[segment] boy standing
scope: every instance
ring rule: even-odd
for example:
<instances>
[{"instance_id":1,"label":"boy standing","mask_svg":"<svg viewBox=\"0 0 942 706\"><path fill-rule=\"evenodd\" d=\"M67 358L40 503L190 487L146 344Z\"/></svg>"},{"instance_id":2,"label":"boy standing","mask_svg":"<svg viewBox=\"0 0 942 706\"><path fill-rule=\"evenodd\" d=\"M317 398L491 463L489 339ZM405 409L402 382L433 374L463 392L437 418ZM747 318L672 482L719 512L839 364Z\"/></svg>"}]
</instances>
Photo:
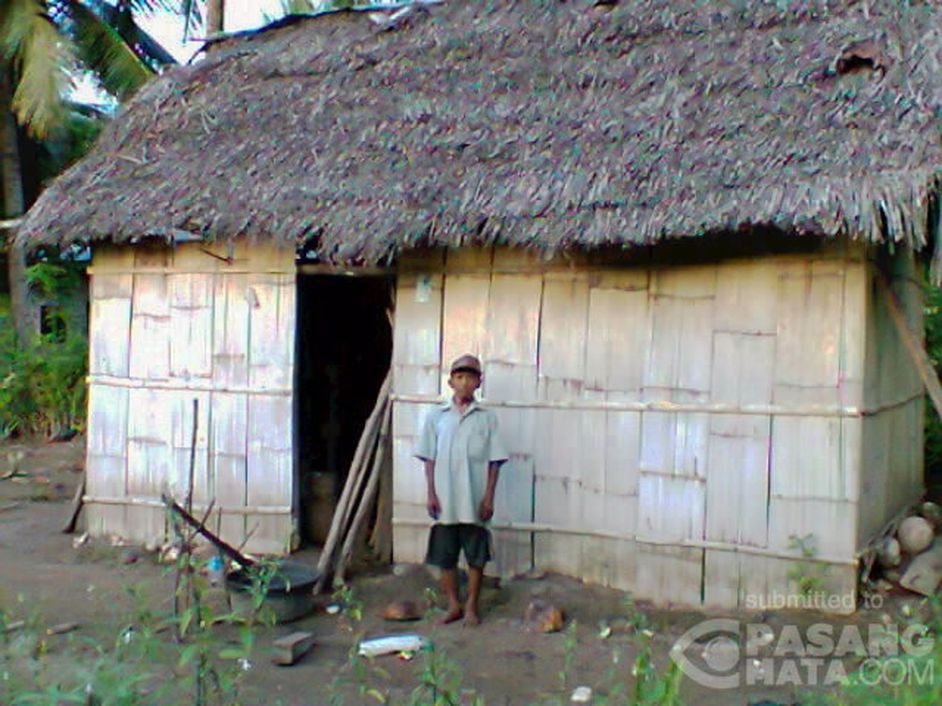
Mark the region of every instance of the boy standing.
<instances>
[{"instance_id":1,"label":"boy standing","mask_svg":"<svg viewBox=\"0 0 942 706\"><path fill-rule=\"evenodd\" d=\"M482 364L474 355L465 354L452 362L448 383L454 393L449 402L431 411L425 421L415 456L424 462L427 487L427 511L436 522L430 532L426 562L441 568L441 587L448 600L448 610L442 622L449 623L464 617L465 625L477 625L480 621L478 605L484 566L491 558L491 536L485 524L493 517L495 492L500 466L509 458L497 435L497 418L493 411L482 407L473 397L482 380ZM469 570L468 596L463 610L458 597L457 559L463 549Z\"/></svg>"}]
</instances>

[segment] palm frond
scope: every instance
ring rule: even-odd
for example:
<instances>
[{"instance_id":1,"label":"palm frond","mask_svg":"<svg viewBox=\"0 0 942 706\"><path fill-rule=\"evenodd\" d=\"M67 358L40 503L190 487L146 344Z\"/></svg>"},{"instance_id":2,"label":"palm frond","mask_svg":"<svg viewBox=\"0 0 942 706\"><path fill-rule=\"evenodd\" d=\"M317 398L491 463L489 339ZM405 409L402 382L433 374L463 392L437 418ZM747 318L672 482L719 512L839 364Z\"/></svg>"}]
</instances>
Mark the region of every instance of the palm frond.
<instances>
[{"instance_id":1,"label":"palm frond","mask_svg":"<svg viewBox=\"0 0 942 706\"><path fill-rule=\"evenodd\" d=\"M19 122L27 127L30 133L37 137L43 137L60 127L63 118L62 97L70 82L67 69L74 61L68 43L63 41L56 27L46 13L45 3L38 0L16 0L9 4L16 14L5 18L14 20L16 27L4 27L4 49L7 56L13 60L17 81L12 106Z\"/></svg>"},{"instance_id":2,"label":"palm frond","mask_svg":"<svg viewBox=\"0 0 942 706\"><path fill-rule=\"evenodd\" d=\"M68 0L68 11L74 25L73 40L77 48L79 57L98 77L105 90L120 99L127 98L150 78L155 74L134 52L114 29L90 9L77 0Z\"/></svg>"},{"instance_id":3,"label":"palm frond","mask_svg":"<svg viewBox=\"0 0 942 706\"><path fill-rule=\"evenodd\" d=\"M8 0L0 3L0 54L7 60L12 59L20 50L26 38L33 28L33 24L37 16L43 14L45 7L37 0Z\"/></svg>"},{"instance_id":4,"label":"palm frond","mask_svg":"<svg viewBox=\"0 0 942 706\"><path fill-rule=\"evenodd\" d=\"M136 55L152 69L158 69L162 66L177 64L176 58L155 39L141 27L136 18L133 4L129 1L119 2L116 6L102 0L87 1L82 3L96 13L104 22L115 30Z\"/></svg>"}]
</instances>

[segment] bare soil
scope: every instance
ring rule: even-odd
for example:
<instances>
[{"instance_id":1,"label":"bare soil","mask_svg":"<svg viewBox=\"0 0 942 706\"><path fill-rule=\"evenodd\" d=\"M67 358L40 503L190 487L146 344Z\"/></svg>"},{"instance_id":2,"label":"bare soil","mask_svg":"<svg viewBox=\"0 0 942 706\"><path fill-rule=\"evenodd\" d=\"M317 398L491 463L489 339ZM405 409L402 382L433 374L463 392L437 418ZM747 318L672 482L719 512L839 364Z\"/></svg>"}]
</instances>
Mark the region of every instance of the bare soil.
<instances>
[{"instance_id":1,"label":"bare soil","mask_svg":"<svg viewBox=\"0 0 942 706\"><path fill-rule=\"evenodd\" d=\"M331 601L325 597L317 612L292 624L259 628L256 653L245 679L244 703L293 706L328 704L332 695L342 695L346 704L378 703L366 690L373 687L391 703L403 703L417 685L422 658L406 661L393 656L377 658L365 681L349 667L349 654L359 637L413 631L429 638L437 651L460 667L465 702L480 694L488 705L567 703L575 685L590 685L603 694L616 680L630 688L639 635L629 626L624 594L553 575L501 582L490 581L484 591L482 610L484 622L476 628L437 625L438 609L427 610L429 598L435 599L435 580L424 567L375 567L354 577L352 591L362 606L362 620L353 620L347 611L333 616L322 609ZM7 444L0 446L0 477L9 470L9 454L20 450L26 454L18 468L27 475L0 480L0 607L10 620L35 615L48 626L73 620L81 624L77 632L49 638L48 647L52 652L69 650L76 640L90 638L110 645L135 605L126 588L136 586L152 608L169 609L174 579L154 557L141 550L91 542L73 547L75 536L62 533L76 485L81 479L85 440L80 437L65 443ZM768 700L782 705L797 702L797 687L757 687L736 691L716 691L685 680L681 688L685 703L706 706L743 706ZM655 666L662 670L669 664L668 650L685 631L710 615L694 611L653 609L640 606L651 627ZM850 618L786 612L726 616L778 626L793 623L801 626L817 622L866 624L903 609L907 599L891 597L881 612L861 612ZM315 648L293 667L276 667L266 654L273 639L297 630L311 631L316 638ZM528 604L535 596L563 608L570 629L550 635L528 631L522 619ZM417 623L388 623L380 617L383 608L393 599L414 600L427 611ZM300 561L315 561L311 551L298 554ZM571 667L565 671L566 654L571 654ZM167 675L172 677L174 665L167 665Z\"/></svg>"}]
</instances>

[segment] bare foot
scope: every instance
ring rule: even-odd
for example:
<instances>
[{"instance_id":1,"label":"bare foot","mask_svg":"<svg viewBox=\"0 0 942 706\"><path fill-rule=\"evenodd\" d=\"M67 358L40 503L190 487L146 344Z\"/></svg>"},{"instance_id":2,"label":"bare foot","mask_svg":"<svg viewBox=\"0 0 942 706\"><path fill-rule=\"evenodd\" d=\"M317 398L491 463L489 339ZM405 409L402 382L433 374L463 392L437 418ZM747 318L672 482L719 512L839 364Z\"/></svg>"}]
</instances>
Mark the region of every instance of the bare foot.
<instances>
[{"instance_id":1,"label":"bare foot","mask_svg":"<svg viewBox=\"0 0 942 706\"><path fill-rule=\"evenodd\" d=\"M462 618L465 615L460 607L450 608L439 621L440 624L445 625L456 621Z\"/></svg>"},{"instance_id":2,"label":"bare foot","mask_svg":"<svg viewBox=\"0 0 942 706\"><path fill-rule=\"evenodd\" d=\"M473 627L478 626L481 622L480 617L474 612L466 612L464 619L464 625L467 627Z\"/></svg>"}]
</instances>

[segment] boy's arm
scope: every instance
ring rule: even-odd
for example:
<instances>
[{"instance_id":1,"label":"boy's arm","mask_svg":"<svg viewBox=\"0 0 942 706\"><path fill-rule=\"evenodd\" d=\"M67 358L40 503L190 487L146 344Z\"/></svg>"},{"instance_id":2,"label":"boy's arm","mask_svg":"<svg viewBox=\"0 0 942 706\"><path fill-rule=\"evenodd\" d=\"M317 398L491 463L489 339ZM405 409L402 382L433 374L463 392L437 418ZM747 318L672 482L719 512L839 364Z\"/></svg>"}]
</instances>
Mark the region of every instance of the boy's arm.
<instances>
[{"instance_id":1,"label":"boy's arm","mask_svg":"<svg viewBox=\"0 0 942 706\"><path fill-rule=\"evenodd\" d=\"M492 518L494 511L494 498L501 462L499 461L491 461L488 466L487 483L486 490L479 509L479 516L482 521L487 521Z\"/></svg>"},{"instance_id":2,"label":"boy's arm","mask_svg":"<svg viewBox=\"0 0 942 706\"><path fill-rule=\"evenodd\" d=\"M435 460L425 459L424 461L427 490L427 510L430 517L437 520L441 513L441 506L436 492L434 475L435 465Z\"/></svg>"}]
</instances>

